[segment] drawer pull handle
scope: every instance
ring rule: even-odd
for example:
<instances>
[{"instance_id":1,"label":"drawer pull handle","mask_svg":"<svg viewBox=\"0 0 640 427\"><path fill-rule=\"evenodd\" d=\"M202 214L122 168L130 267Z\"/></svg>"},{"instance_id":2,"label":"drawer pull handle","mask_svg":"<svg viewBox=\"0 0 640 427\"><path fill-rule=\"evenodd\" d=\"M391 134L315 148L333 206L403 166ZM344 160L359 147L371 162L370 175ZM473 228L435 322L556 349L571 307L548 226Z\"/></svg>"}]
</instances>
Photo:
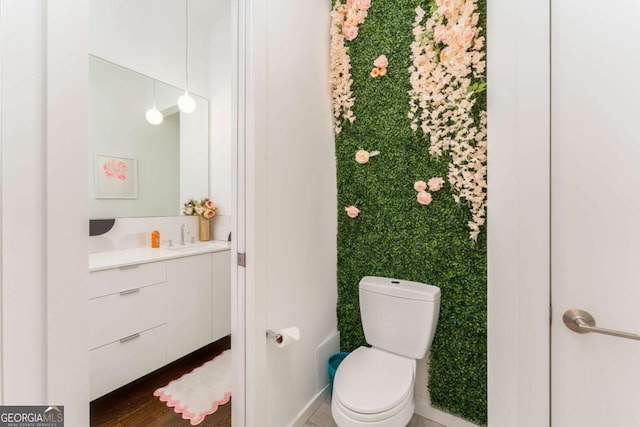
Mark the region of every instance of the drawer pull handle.
<instances>
[{"instance_id":1,"label":"drawer pull handle","mask_svg":"<svg viewBox=\"0 0 640 427\"><path fill-rule=\"evenodd\" d=\"M126 295L136 293L140 291L140 288L134 288L136 289L131 289L119 292L119 294L123 296Z\"/></svg>"},{"instance_id":2,"label":"drawer pull handle","mask_svg":"<svg viewBox=\"0 0 640 427\"><path fill-rule=\"evenodd\" d=\"M137 268L139 267L139 264L135 264L131 265L123 266L119 267L120 270L125 270Z\"/></svg>"},{"instance_id":3,"label":"drawer pull handle","mask_svg":"<svg viewBox=\"0 0 640 427\"><path fill-rule=\"evenodd\" d=\"M125 337L119 340L121 344L131 340L138 338L140 335L140 333L135 333L135 334Z\"/></svg>"}]
</instances>

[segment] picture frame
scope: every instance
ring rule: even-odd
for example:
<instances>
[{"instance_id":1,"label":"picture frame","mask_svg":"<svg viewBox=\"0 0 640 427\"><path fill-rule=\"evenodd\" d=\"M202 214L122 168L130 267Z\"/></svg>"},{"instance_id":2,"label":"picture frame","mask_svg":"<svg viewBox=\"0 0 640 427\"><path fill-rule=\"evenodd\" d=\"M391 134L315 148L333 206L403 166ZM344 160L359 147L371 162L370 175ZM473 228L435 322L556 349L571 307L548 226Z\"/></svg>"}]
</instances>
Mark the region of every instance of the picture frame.
<instances>
[{"instance_id":1,"label":"picture frame","mask_svg":"<svg viewBox=\"0 0 640 427\"><path fill-rule=\"evenodd\" d=\"M137 159L99 154L95 156L95 199L137 199Z\"/></svg>"}]
</instances>

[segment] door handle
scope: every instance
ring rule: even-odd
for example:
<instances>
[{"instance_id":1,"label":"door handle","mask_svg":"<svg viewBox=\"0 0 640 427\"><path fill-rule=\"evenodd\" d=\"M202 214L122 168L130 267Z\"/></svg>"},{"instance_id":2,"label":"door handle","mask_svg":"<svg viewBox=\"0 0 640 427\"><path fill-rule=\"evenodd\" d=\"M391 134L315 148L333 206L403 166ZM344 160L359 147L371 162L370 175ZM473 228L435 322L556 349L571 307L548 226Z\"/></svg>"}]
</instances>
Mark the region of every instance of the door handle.
<instances>
[{"instance_id":1,"label":"door handle","mask_svg":"<svg viewBox=\"0 0 640 427\"><path fill-rule=\"evenodd\" d=\"M608 335L635 340L640 340L640 335L638 334L614 330L604 328L596 327L596 321L590 313L580 309L568 309L563 315L563 321L566 326L573 331L579 333L586 333L591 332Z\"/></svg>"}]
</instances>

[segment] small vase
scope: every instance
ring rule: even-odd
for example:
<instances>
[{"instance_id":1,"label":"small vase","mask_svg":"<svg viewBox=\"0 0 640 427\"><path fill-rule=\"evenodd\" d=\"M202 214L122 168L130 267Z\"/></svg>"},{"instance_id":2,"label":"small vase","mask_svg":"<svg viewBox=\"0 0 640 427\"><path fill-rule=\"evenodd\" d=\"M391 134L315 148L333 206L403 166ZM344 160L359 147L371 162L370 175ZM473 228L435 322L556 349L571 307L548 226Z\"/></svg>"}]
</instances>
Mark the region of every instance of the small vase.
<instances>
[{"instance_id":1,"label":"small vase","mask_svg":"<svg viewBox=\"0 0 640 427\"><path fill-rule=\"evenodd\" d=\"M211 220L200 217L199 220L199 240L202 241L209 241L210 239L210 221Z\"/></svg>"}]
</instances>

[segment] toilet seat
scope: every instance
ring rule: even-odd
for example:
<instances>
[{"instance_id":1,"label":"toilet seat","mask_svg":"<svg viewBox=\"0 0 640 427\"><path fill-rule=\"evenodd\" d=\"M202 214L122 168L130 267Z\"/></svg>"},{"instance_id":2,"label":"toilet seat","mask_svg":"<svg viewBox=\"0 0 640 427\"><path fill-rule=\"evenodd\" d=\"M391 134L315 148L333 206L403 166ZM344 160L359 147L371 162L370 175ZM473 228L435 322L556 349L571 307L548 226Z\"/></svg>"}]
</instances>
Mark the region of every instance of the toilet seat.
<instances>
[{"instance_id":1,"label":"toilet seat","mask_svg":"<svg viewBox=\"0 0 640 427\"><path fill-rule=\"evenodd\" d=\"M348 408L337 398L332 399L332 409L335 421L339 421L335 416L337 411L344 422L345 418L353 423L358 422L358 425L374 426L383 425L392 425L395 427L395 422L388 422L398 417L403 419L407 413L409 420L413 414L415 408L414 403L414 394L410 393L400 404L388 410L376 413L372 413L366 414L355 412ZM347 424L338 422L338 425L342 426Z\"/></svg>"},{"instance_id":2,"label":"toilet seat","mask_svg":"<svg viewBox=\"0 0 640 427\"><path fill-rule=\"evenodd\" d=\"M334 380L333 403L340 416L356 422L362 422L354 425L377 424L398 416L404 419L408 413L410 417L413 412L414 406L413 398L415 369L415 360L374 348L360 347L346 357L340 365Z\"/></svg>"}]
</instances>

